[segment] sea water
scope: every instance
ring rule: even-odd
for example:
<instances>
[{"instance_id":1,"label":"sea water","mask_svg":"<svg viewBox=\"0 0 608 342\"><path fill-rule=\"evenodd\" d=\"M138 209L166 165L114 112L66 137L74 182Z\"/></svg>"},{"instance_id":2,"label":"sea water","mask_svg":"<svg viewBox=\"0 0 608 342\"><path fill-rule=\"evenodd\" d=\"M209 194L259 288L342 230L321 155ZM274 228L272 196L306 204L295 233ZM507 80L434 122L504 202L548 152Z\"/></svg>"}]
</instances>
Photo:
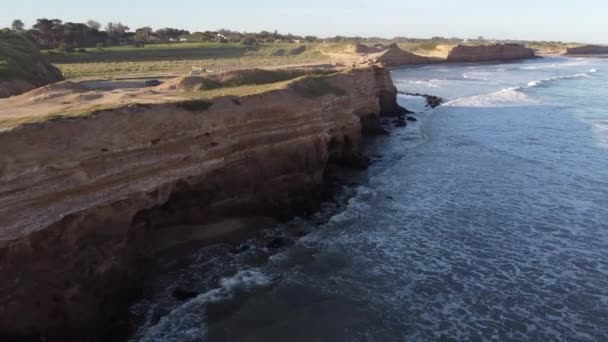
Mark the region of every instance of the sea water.
<instances>
[{"instance_id":1,"label":"sea water","mask_svg":"<svg viewBox=\"0 0 608 342\"><path fill-rule=\"evenodd\" d=\"M140 341L392 341L465 340L608 341L608 59L547 58L518 63L477 65L441 65L397 70L392 73L397 87L404 92L421 92L444 97L448 102L434 110L425 109L417 98L401 96L401 104L417 110L418 121L367 147L376 162L366 174L357 176L345 203L326 220L296 220L289 225L304 226L311 232L277 254L270 253L265 246L250 242L250 249L237 255L226 252L218 246L197 251L188 264L166 275L164 290L133 307L143 320L133 340ZM201 294L185 301L170 300L167 290L183 280L201 285ZM258 260L261 251L270 257Z\"/></svg>"}]
</instances>

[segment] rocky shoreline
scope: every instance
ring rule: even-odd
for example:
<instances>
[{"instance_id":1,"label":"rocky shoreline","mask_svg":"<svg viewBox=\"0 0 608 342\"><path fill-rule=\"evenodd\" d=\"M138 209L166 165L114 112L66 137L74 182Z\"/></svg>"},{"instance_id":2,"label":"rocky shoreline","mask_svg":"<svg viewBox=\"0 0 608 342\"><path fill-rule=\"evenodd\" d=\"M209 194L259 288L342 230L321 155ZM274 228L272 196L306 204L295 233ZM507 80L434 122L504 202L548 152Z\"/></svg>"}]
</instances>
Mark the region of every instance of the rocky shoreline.
<instances>
[{"instance_id":1,"label":"rocky shoreline","mask_svg":"<svg viewBox=\"0 0 608 342\"><path fill-rule=\"evenodd\" d=\"M155 247L151 237L172 235L164 229L178 225L200 225L212 230L213 223L226 218L251 217L273 217L280 220L314 211L327 193L323 180L328 162L354 167L365 167L367 161L359 151L363 133L384 133L379 123L380 115L397 116L404 112L396 101L396 91L387 68L372 67L320 77L305 78L285 88L243 97L228 96L206 101L130 105L101 111L86 117L60 119L17 127L0 133L0 171L1 215L5 218L0 236L0 276L8 281L0 289L0 337L53 340L93 340L103 332L141 291L141 266ZM203 239L210 243L229 238L235 231L205 231Z\"/></svg>"}]
</instances>

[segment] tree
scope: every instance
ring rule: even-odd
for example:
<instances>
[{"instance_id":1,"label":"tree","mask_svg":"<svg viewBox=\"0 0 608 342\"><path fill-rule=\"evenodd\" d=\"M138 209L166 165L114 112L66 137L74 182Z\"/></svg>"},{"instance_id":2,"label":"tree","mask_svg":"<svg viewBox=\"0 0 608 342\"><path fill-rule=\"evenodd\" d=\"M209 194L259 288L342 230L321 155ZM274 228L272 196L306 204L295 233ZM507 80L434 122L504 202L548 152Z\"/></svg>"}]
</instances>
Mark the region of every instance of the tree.
<instances>
[{"instance_id":1,"label":"tree","mask_svg":"<svg viewBox=\"0 0 608 342\"><path fill-rule=\"evenodd\" d=\"M163 29L159 29L155 32L156 36L158 36L160 40L165 41L172 39L176 39L182 36L190 35L190 31L173 28L161 28Z\"/></svg>"},{"instance_id":2,"label":"tree","mask_svg":"<svg viewBox=\"0 0 608 342\"><path fill-rule=\"evenodd\" d=\"M149 42L151 37L153 36L153 31L151 27L148 26L136 29L134 37L135 41L140 42Z\"/></svg>"},{"instance_id":3,"label":"tree","mask_svg":"<svg viewBox=\"0 0 608 342\"><path fill-rule=\"evenodd\" d=\"M37 19L37 23L33 27L32 32L32 36L40 48L47 49L56 47L53 44L53 23L50 19L40 18L42 19Z\"/></svg>"},{"instance_id":4,"label":"tree","mask_svg":"<svg viewBox=\"0 0 608 342\"><path fill-rule=\"evenodd\" d=\"M246 45L255 45L257 44L257 40L253 37L251 36L247 36L249 37L244 37L240 42L241 44Z\"/></svg>"},{"instance_id":5,"label":"tree","mask_svg":"<svg viewBox=\"0 0 608 342\"><path fill-rule=\"evenodd\" d=\"M115 23L113 22L107 22L105 30L109 36L115 38L119 38L119 39L124 37L126 32L130 30L129 26L124 25L120 22Z\"/></svg>"},{"instance_id":6,"label":"tree","mask_svg":"<svg viewBox=\"0 0 608 342\"><path fill-rule=\"evenodd\" d=\"M93 20L88 20L86 23L87 26L94 30L100 31L99 30L101 29L101 23L97 21Z\"/></svg>"},{"instance_id":7,"label":"tree","mask_svg":"<svg viewBox=\"0 0 608 342\"><path fill-rule=\"evenodd\" d=\"M13 21L11 27L13 32L15 32L20 33L24 31L24 28L25 26L22 20L18 19L17 19Z\"/></svg>"}]
</instances>

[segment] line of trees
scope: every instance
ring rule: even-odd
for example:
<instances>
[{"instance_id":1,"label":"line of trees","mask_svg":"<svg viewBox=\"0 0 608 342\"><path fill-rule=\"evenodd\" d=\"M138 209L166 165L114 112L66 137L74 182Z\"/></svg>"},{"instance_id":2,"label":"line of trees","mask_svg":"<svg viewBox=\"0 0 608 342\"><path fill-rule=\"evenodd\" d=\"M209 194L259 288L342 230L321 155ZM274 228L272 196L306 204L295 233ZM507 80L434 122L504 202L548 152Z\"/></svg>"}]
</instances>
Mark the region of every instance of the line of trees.
<instances>
[{"instance_id":1,"label":"line of trees","mask_svg":"<svg viewBox=\"0 0 608 342\"><path fill-rule=\"evenodd\" d=\"M283 42L315 42L319 39L314 36L300 36L289 34L281 34L276 31L272 32L264 31L257 33L245 33L223 29L215 31L193 32L176 28L162 28L154 30L149 26L138 28L134 30L120 22L108 22L105 26L94 20L90 20L85 23L64 22L58 19L40 18L28 30L23 21L18 19L14 20L10 28L0 29L0 31L11 31L25 36L33 41L42 49L56 49L70 51L79 48L127 45L143 46L144 44L180 41L189 41L229 43L240 43L251 45L260 43Z\"/></svg>"},{"instance_id":2,"label":"line of trees","mask_svg":"<svg viewBox=\"0 0 608 342\"><path fill-rule=\"evenodd\" d=\"M85 23L63 22L62 20L41 18L28 30L23 21L18 19L13 21L11 27L2 30L14 32L26 36L37 44L40 49L57 49L69 52L81 48L126 45L142 46L148 44L181 41L216 42L225 43L239 43L247 45L253 45L261 43L288 42L312 43L320 41L338 43L377 43L429 41L398 37L391 39L337 36L320 40L317 36L301 36L289 34L282 34L278 32L263 31L256 33L247 33L222 29L215 31L193 32L176 28L161 28L155 30L149 26L138 28L134 30L120 22L109 22L104 25L94 20L89 20ZM432 41L443 42L460 42L457 38L434 37Z\"/></svg>"}]
</instances>

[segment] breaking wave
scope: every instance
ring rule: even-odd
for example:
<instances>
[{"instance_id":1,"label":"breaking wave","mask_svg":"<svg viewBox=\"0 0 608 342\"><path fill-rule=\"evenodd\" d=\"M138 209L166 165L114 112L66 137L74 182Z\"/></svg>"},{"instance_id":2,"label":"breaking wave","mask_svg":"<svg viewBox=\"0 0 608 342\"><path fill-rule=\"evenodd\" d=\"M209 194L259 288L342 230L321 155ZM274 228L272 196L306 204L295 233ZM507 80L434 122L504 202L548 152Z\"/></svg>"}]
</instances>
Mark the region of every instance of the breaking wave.
<instances>
[{"instance_id":1,"label":"breaking wave","mask_svg":"<svg viewBox=\"0 0 608 342\"><path fill-rule=\"evenodd\" d=\"M587 73L580 73L572 75L562 76L556 76L549 78L541 80L529 82L527 85L529 87L533 87L542 85L552 81L568 79L574 79L579 78L592 77L589 73L594 73L598 71L594 69L592 69Z\"/></svg>"},{"instance_id":2,"label":"breaking wave","mask_svg":"<svg viewBox=\"0 0 608 342\"><path fill-rule=\"evenodd\" d=\"M579 73L571 75L559 76L555 76L548 78L529 82L526 86L505 88L493 93L460 98L445 103L444 106L459 107L502 107L509 106L530 105L539 104L539 101L531 98L524 93L523 90L548 84L551 82L562 80L594 77L590 75L597 72L597 69L592 69L587 73Z\"/></svg>"},{"instance_id":3,"label":"breaking wave","mask_svg":"<svg viewBox=\"0 0 608 342\"><path fill-rule=\"evenodd\" d=\"M521 92L521 88L517 87L512 88L507 88L493 93L461 98L450 101L444 104L444 106L453 107L502 107L509 106L532 105L540 103Z\"/></svg>"},{"instance_id":4,"label":"breaking wave","mask_svg":"<svg viewBox=\"0 0 608 342\"><path fill-rule=\"evenodd\" d=\"M219 288L212 289L192 299L180 306L161 318L157 323L153 323L154 317L154 310L150 310L148 321L137 333L136 340L143 342L178 342L201 341L202 336L206 335L207 329L204 312L206 304L217 302L232 297L235 291L241 289L248 289L265 286L271 283L271 278L256 269L251 269L247 270L243 270L231 277L221 279Z\"/></svg>"}]
</instances>

